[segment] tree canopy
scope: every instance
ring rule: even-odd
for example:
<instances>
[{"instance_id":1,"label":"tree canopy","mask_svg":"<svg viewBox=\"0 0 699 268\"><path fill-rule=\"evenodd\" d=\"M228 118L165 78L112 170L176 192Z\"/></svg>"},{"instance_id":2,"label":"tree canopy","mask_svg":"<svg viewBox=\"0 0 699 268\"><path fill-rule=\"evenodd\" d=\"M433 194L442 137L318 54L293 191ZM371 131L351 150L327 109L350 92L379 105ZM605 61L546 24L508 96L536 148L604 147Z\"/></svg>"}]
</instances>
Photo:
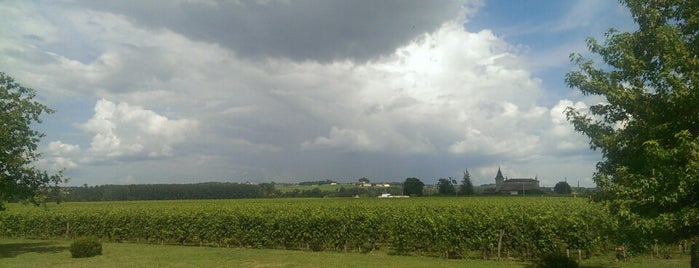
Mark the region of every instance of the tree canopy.
<instances>
[{"instance_id":1,"label":"tree canopy","mask_svg":"<svg viewBox=\"0 0 699 268\"><path fill-rule=\"evenodd\" d=\"M602 96L604 101L586 108L567 108L567 117L577 130L590 138L591 149L602 151L602 159L597 165L594 180L603 193L600 199L608 200L613 213L627 218L638 217L645 219L665 219L671 223L671 240L699 236L699 1L662 1L624 0L638 26L635 32L621 32L611 29L606 34L606 40L602 43L592 38L587 39L588 48L604 65L596 64L592 59L576 54L570 56L577 68L566 75L566 84L586 95Z\"/></svg>"},{"instance_id":2,"label":"tree canopy","mask_svg":"<svg viewBox=\"0 0 699 268\"><path fill-rule=\"evenodd\" d=\"M0 210L4 209L3 203L16 198L29 201L37 204L43 202L47 196L59 192L58 184L64 181L62 173L50 175L45 171L39 169L33 165L41 156L37 151L38 143L44 134L32 128L34 124L38 124L42 122L40 118L41 114L54 112L34 99L36 95L35 90L21 86L11 77L0 71Z\"/></svg>"},{"instance_id":3,"label":"tree canopy","mask_svg":"<svg viewBox=\"0 0 699 268\"><path fill-rule=\"evenodd\" d=\"M462 179L462 183L460 186L459 192L464 195L473 195L474 193L474 187L472 183L470 178L470 174L467 169L464 171L464 175Z\"/></svg>"},{"instance_id":4,"label":"tree canopy","mask_svg":"<svg viewBox=\"0 0 699 268\"><path fill-rule=\"evenodd\" d=\"M457 192L454 186L454 182L450 179L444 178L440 178L438 181L437 185L438 193L442 195L453 195Z\"/></svg>"},{"instance_id":5,"label":"tree canopy","mask_svg":"<svg viewBox=\"0 0 699 268\"><path fill-rule=\"evenodd\" d=\"M560 181L562 182L558 182L554 187L554 192L558 194L570 194L572 191L572 189L568 183L564 181Z\"/></svg>"},{"instance_id":6,"label":"tree canopy","mask_svg":"<svg viewBox=\"0 0 699 268\"><path fill-rule=\"evenodd\" d=\"M422 196L424 187L425 186L423 182L416 178L408 178L404 181L403 186L403 194L405 195L409 195Z\"/></svg>"}]
</instances>

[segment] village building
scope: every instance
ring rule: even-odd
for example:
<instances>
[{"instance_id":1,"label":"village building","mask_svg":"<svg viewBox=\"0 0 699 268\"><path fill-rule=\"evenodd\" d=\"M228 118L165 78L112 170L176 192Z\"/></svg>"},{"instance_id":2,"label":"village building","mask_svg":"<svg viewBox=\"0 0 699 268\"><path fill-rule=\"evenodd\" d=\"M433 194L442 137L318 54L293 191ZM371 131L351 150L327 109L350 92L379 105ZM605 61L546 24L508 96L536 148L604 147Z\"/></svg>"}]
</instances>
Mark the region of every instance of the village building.
<instances>
[{"instance_id":1,"label":"village building","mask_svg":"<svg viewBox=\"0 0 699 268\"><path fill-rule=\"evenodd\" d=\"M497 173L495 177L495 188L489 188L484 190L484 194L510 194L514 195L526 192L542 192L539 182L538 177L532 178L508 178L504 177L499 167Z\"/></svg>"}]
</instances>

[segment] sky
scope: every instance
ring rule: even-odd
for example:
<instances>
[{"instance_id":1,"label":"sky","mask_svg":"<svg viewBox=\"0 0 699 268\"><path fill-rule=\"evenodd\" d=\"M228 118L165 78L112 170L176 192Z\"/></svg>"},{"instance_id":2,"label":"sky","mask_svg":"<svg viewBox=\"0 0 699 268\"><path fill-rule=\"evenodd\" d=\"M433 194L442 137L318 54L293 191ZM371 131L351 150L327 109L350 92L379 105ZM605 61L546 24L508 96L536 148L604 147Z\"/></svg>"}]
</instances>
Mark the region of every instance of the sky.
<instances>
[{"instance_id":1,"label":"sky","mask_svg":"<svg viewBox=\"0 0 699 268\"><path fill-rule=\"evenodd\" d=\"M627 9L614 0L526 1L417 0L397 1L351 1L265 0L251 1L179 0L87 1L77 0L31 1L9 0L0 5L0 70L38 93L37 100L57 111L35 127L46 134L39 146L43 158L35 164L50 171L64 169L70 185L157 183L191 183L213 181L244 182L295 182L327 179L350 183L364 176L373 181L397 182L413 176L429 184L446 177L461 178L467 168L475 185L493 183L498 167L509 178L536 177L548 188L565 179L572 185L595 186L591 178L601 154L589 149L587 138L575 132L563 113L567 106L583 109L603 99L582 95L564 84L564 75L575 68L569 61L570 53L588 54L584 39L591 37L603 40L606 29L635 30L634 23Z\"/></svg>"}]
</instances>

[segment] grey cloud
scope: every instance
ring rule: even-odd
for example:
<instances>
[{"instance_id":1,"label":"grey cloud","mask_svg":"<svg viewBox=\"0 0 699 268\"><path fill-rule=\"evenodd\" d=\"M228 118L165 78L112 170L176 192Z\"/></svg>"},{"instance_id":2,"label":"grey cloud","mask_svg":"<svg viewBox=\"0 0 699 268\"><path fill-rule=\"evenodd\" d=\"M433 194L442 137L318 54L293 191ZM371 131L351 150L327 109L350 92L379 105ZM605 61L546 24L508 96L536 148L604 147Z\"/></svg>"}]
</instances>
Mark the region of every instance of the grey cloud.
<instances>
[{"instance_id":1,"label":"grey cloud","mask_svg":"<svg viewBox=\"0 0 699 268\"><path fill-rule=\"evenodd\" d=\"M315 60L323 62L342 59L365 60L392 52L399 45L421 34L438 28L443 22L457 18L463 11L464 3L452 0L426 1L419 0L401 1L315 1L311 0L285 1L221 1L214 4L199 2L180 2L168 1L83 1L81 4L97 10L124 15L133 21L156 30L166 28L195 40L215 43L235 51L239 56L256 58L281 57L296 60Z\"/></svg>"},{"instance_id":2,"label":"grey cloud","mask_svg":"<svg viewBox=\"0 0 699 268\"><path fill-rule=\"evenodd\" d=\"M571 161L575 155L593 156L586 148L578 149L580 139L563 136L574 134L551 120L561 112L546 114L549 109L536 103L543 93L538 79L531 76L522 59L502 40L489 31L465 32L462 25L453 21L436 26L454 15L433 20L436 30L416 38L409 38L423 30L410 26L403 43L390 25L357 17L358 7L347 7L346 14L326 12L331 5L340 8L345 4L296 2L286 10L280 1L265 6L245 2L239 10L232 10L237 4L223 3L216 5L146 1L142 2L87 3L97 9L126 15L122 16L90 11L82 12L55 11L75 21L77 36L95 36L103 52L90 62L77 61L59 51L52 57L55 63L39 65L29 59L18 61L17 67L32 87L74 94L80 98L102 98L129 104L173 120L190 119L198 122L197 134L178 139L139 139L143 131L130 131L136 121L108 120L125 126L112 134L123 144L144 145L100 162L73 161L74 168L67 173L77 183L112 183L124 179L147 183L216 179L293 181L325 178L354 180L364 176L374 179L398 181L413 176L432 182L438 177L459 176L465 167L482 183L489 183L499 163L513 175L532 176L538 174L543 181L555 182L555 174L588 174L595 162L592 157ZM308 40L283 40L272 30L304 26L309 29L296 31L314 38L305 48L294 43ZM78 142L64 134L55 145L57 150L76 143L85 152L91 150L90 135ZM365 32L351 35L322 31L350 26ZM69 164L75 153L57 151L56 163ZM50 27L46 36L55 36L64 44L73 40ZM382 19L409 18L409 12L398 10ZM373 34L371 27L358 25L374 25L385 34ZM239 27L225 28L229 21L240 23ZM301 19L290 22L293 9ZM7 47L27 47L21 43L10 43ZM401 5L416 7L421 2L406 3ZM323 62L351 57L350 61ZM88 134L110 132L101 128ZM349 48L353 41L363 43L359 46ZM379 60L371 57L391 53ZM33 48L39 54L49 49ZM30 79L39 73L45 79Z\"/></svg>"},{"instance_id":3,"label":"grey cloud","mask_svg":"<svg viewBox=\"0 0 699 268\"><path fill-rule=\"evenodd\" d=\"M48 56L44 53L36 50L32 51L24 51L17 49L11 48L0 51L6 57L24 61L31 62L38 64L51 64L57 62L55 58Z\"/></svg>"}]
</instances>

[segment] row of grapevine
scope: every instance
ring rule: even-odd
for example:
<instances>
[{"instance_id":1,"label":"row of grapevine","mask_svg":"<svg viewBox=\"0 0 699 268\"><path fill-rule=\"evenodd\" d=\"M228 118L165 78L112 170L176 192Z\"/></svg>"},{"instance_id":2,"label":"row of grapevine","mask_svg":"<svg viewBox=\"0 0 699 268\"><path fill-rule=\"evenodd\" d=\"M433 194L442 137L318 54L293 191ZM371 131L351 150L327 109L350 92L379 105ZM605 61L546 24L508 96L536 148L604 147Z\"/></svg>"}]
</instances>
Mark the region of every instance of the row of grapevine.
<instances>
[{"instance_id":1,"label":"row of grapevine","mask_svg":"<svg viewBox=\"0 0 699 268\"><path fill-rule=\"evenodd\" d=\"M398 254L419 254L439 256L465 256L475 251L493 255L498 248L509 255L530 258L548 252L567 248L584 250L588 254L603 250L608 245L611 222L601 208L581 200L554 198L535 199L531 198L458 198L424 199L417 198L400 200L357 200L353 199L307 200L302 201L283 199L272 201L216 201L68 203L46 208L23 208L16 206L0 213L0 236L13 237L44 238L95 236L108 241L191 244L221 246L347 251L369 251L382 248Z\"/></svg>"}]
</instances>

